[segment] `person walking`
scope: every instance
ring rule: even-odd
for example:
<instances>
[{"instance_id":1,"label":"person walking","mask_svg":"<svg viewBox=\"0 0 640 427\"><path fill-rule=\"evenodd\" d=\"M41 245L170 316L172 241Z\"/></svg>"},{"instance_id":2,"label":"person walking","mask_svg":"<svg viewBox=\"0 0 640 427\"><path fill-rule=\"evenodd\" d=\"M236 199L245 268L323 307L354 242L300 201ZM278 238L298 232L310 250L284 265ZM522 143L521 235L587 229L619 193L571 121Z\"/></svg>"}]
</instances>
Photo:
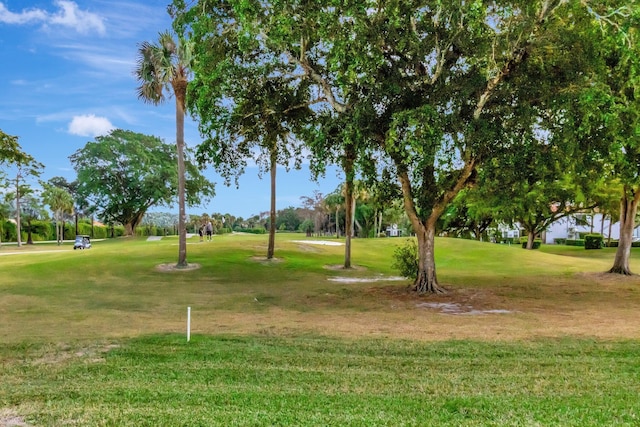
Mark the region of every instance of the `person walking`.
<instances>
[{"instance_id":1,"label":"person walking","mask_svg":"<svg viewBox=\"0 0 640 427\"><path fill-rule=\"evenodd\" d=\"M212 234L213 230L211 221L208 221L206 225L206 230L207 240L210 241L212 240Z\"/></svg>"}]
</instances>

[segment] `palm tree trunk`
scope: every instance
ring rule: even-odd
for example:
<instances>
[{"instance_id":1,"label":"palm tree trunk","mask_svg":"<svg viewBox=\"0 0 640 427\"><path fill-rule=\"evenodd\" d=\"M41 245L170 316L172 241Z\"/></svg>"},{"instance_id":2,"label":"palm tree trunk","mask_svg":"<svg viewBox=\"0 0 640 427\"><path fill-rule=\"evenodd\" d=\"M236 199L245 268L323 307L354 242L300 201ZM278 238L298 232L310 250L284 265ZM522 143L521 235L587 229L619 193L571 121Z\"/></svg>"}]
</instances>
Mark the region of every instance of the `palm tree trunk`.
<instances>
[{"instance_id":1,"label":"palm tree trunk","mask_svg":"<svg viewBox=\"0 0 640 427\"><path fill-rule=\"evenodd\" d=\"M184 152L184 119L185 113L184 108L184 104L186 93L186 85L184 91L176 95L176 141L178 168L178 197L179 213L178 224L179 246L179 252L178 261L176 267L181 268L187 267L186 224L185 191L185 175Z\"/></svg>"},{"instance_id":2,"label":"palm tree trunk","mask_svg":"<svg viewBox=\"0 0 640 427\"><path fill-rule=\"evenodd\" d=\"M344 268L346 269L351 268L351 242L353 234L353 220L355 211L354 188L354 169L355 155L352 145L348 145L345 149L345 158L343 162L343 167L345 174L345 225L345 251Z\"/></svg>"},{"instance_id":3,"label":"palm tree trunk","mask_svg":"<svg viewBox=\"0 0 640 427\"><path fill-rule=\"evenodd\" d=\"M56 236L57 244L59 247L62 243L61 230L61 223L60 219L61 215L60 210L56 211ZM76 230L76 234L78 234L77 232Z\"/></svg>"},{"instance_id":4,"label":"palm tree trunk","mask_svg":"<svg viewBox=\"0 0 640 427\"><path fill-rule=\"evenodd\" d=\"M16 218L17 240L17 246L20 247L22 246L21 233L21 209L20 204L19 175L16 179Z\"/></svg>"},{"instance_id":5,"label":"palm tree trunk","mask_svg":"<svg viewBox=\"0 0 640 427\"><path fill-rule=\"evenodd\" d=\"M277 158L277 153L275 148L272 148L270 155L270 193L270 216L269 239L268 244L267 259L271 259L274 257L275 247L276 216L276 180Z\"/></svg>"}]
</instances>

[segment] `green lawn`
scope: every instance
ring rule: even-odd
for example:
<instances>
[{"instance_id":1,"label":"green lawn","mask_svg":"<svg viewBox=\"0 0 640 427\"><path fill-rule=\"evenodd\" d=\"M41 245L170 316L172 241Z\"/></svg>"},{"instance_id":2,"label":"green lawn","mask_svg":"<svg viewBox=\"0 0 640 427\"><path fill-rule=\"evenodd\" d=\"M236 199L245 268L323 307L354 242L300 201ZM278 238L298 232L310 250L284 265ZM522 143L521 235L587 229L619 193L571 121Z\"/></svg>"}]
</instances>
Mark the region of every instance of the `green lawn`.
<instances>
[{"instance_id":1,"label":"green lawn","mask_svg":"<svg viewBox=\"0 0 640 427\"><path fill-rule=\"evenodd\" d=\"M591 426L640 424L640 325L636 311L640 303L640 279L602 276L613 260L614 250L590 251L571 247L545 246L539 251L453 239L437 239L438 277L450 291L446 296L418 297L406 291L407 281L394 280L391 253L404 239L354 240L353 271L340 270L344 247L297 243L303 236L277 235L276 261L266 262L266 236L219 235L210 243L190 239L188 262L201 265L196 271L162 272L156 266L177 261L177 240L119 239L95 243L90 251L73 251L70 246L38 245L34 248L0 248L0 425L54 426L63 425L100 426L426 426ZM422 304L456 304L474 309L451 315ZM186 342L186 306L192 307L192 341ZM633 251L632 269L640 272L639 254ZM507 309L505 314L483 313L482 309Z\"/></svg>"}]
</instances>

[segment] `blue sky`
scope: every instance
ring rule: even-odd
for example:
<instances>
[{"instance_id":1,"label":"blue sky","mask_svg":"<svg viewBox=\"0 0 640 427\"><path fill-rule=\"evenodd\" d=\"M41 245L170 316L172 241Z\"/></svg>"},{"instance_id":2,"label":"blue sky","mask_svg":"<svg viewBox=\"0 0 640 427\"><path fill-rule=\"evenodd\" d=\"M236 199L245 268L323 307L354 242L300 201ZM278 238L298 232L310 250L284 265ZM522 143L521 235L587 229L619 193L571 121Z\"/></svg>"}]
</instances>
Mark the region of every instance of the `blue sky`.
<instances>
[{"instance_id":1,"label":"blue sky","mask_svg":"<svg viewBox=\"0 0 640 427\"><path fill-rule=\"evenodd\" d=\"M133 75L138 43L157 40L158 33L170 28L171 22L165 8L170 0L140 0L136 1L100 0L0 0L0 54L3 64L0 68L0 128L7 134L18 136L21 148L46 166L42 179L61 176L72 182L76 176L68 157L97 136L117 128L158 136L168 143L175 142L175 116L172 99L162 106L157 107L138 101L135 89L137 85ZM248 168L240 181L240 188L224 186L222 179L209 168L205 173L216 185L217 196L205 206L190 208L189 212L194 214L220 212L246 217L269 210L269 183L267 174L260 181L257 168ZM278 170L277 185L277 207L300 206L300 196L312 196L315 190L327 195L338 187L340 180L335 170L327 171L326 178L317 183L311 181L308 166L304 165L301 171ZM193 147L201 141L196 124L187 117L185 136L188 145ZM177 207L159 207L158 211L177 211Z\"/></svg>"}]
</instances>

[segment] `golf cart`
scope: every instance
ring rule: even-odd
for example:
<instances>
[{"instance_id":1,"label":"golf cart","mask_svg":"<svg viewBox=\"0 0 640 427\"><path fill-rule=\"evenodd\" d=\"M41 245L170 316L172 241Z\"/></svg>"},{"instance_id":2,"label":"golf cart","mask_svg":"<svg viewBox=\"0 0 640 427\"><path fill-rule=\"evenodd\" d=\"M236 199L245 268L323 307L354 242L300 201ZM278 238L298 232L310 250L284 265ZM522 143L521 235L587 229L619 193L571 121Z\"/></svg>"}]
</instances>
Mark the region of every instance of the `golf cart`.
<instances>
[{"instance_id":1,"label":"golf cart","mask_svg":"<svg viewBox=\"0 0 640 427\"><path fill-rule=\"evenodd\" d=\"M87 249L91 248L90 236L86 235L76 235L76 236L74 244L74 250L77 249Z\"/></svg>"}]
</instances>

